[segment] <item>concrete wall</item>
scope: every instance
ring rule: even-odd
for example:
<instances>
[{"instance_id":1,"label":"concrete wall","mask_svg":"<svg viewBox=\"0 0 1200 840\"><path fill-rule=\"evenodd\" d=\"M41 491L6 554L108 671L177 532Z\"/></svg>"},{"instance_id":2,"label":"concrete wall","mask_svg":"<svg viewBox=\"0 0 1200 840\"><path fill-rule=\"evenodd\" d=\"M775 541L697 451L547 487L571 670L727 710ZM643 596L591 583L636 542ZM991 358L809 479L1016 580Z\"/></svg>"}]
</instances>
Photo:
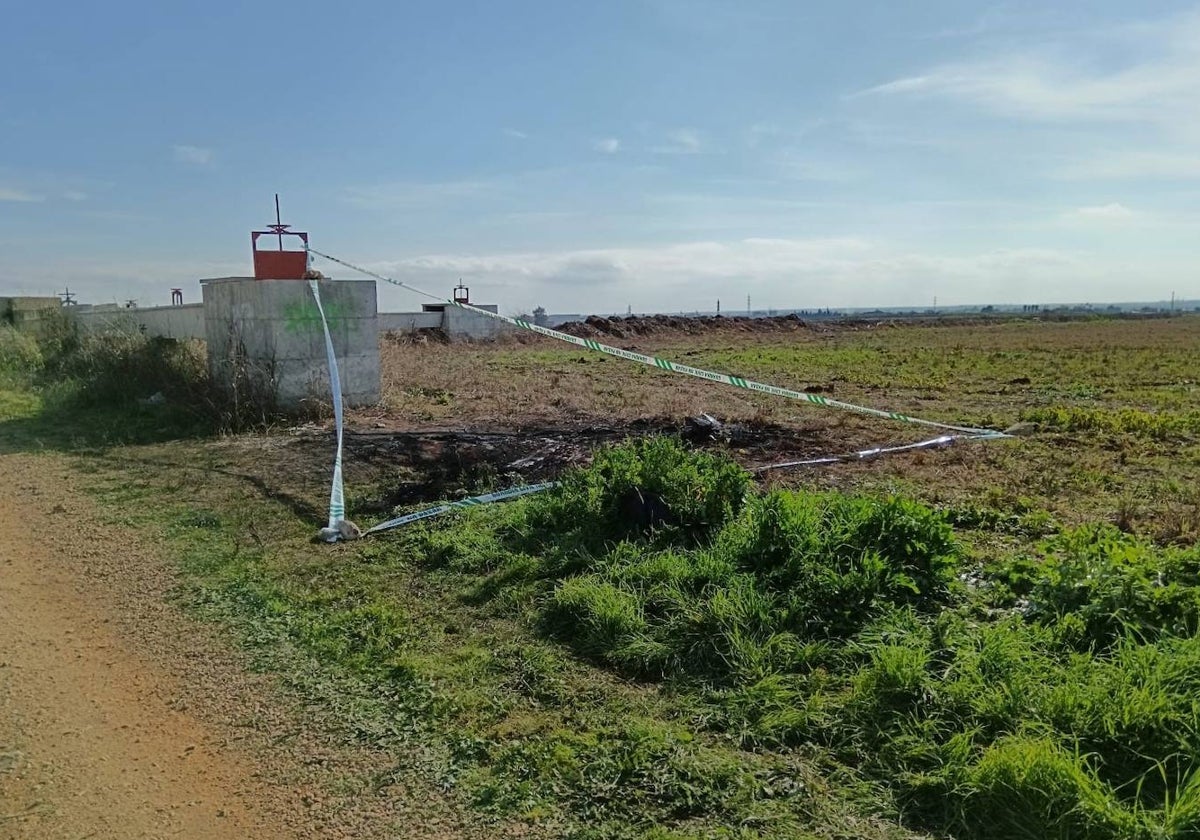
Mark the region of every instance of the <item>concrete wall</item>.
<instances>
[{"instance_id":1,"label":"concrete wall","mask_svg":"<svg viewBox=\"0 0 1200 840\"><path fill-rule=\"evenodd\" d=\"M404 313L379 313L378 318L379 329L380 333L387 332L412 333L421 329L436 329L442 327L442 314L437 312L408 312Z\"/></svg>"},{"instance_id":2,"label":"concrete wall","mask_svg":"<svg viewBox=\"0 0 1200 840\"><path fill-rule=\"evenodd\" d=\"M210 367L216 380L231 385L240 378L253 379L259 387L270 388L282 405L294 405L311 398L327 401L330 393L323 333L319 314L306 281L288 280L255 280L249 277L202 281L205 327ZM376 287L374 281L327 281L320 281L320 291L339 367L343 394L348 405L371 405L380 400L380 378Z\"/></svg>"},{"instance_id":3,"label":"concrete wall","mask_svg":"<svg viewBox=\"0 0 1200 840\"><path fill-rule=\"evenodd\" d=\"M13 296L15 297L0 297L0 322L8 323L18 328L35 331L40 328L42 322L57 314L61 307L61 300L57 297Z\"/></svg>"},{"instance_id":4,"label":"concrete wall","mask_svg":"<svg viewBox=\"0 0 1200 840\"><path fill-rule=\"evenodd\" d=\"M473 340L481 340L492 339L504 332L516 329L501 321L453 306L447 306L443 313L443 329L449 337L463 337Z\"/></svg>"},{"instance_id":5,"label":"concrete wall","mask_svg":"<svg viewBox=\"0 0 1200 840\"><path fill-rule=\"evenodd\" d=\"M191 305L137 308L73 306L63 309L84 331L93 332L109 330L137 331L147 335L177 339L205 339L204 304L189 304Z\"/></svg>"},{"instance_id":6,"label":"concrete wall","mask_svg":"<svg viewBox=\"0 0 1200 840\"><path fill-rule=\"evenodd\" d=\"M446 304L425 304L423 312L379 313L380 332L412 333L422 329L441 329L452 339L484 340L494 338L504 332L517 329L500 321ZM478 305L483 309L496 312L498 307L494 305Z\"/></svg>"}]
</instances>

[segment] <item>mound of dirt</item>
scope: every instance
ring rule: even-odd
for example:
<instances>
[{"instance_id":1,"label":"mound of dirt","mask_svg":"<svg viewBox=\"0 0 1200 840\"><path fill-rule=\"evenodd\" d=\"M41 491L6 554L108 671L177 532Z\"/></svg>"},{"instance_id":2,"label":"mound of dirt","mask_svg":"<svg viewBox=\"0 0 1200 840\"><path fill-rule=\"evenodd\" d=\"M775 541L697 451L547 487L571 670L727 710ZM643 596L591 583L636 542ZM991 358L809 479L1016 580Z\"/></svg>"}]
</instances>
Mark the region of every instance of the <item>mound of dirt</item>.
<instances>
[{"instance_id":1,"label":"mound of dirt","mask_svg":"<svg viewBox=\"0 0 1200 840\"><path fill-rule=\"evenodd\" d=\"M747 334L822 334L867 331L900 327L943 327L986 326L1021 317L1016 315L957 314L951 313L934 315L918 313L888 312L880 310L859 313L851 316L823 315L808 317L794 313L784 315L761 317L711 315L695 316L670 315L592 316L581 322L572 322L555 327L559 331L583 338L602 339L625 339L649 335L701 335L725 333ZM1088 320L1097 316L1089 313L1078 314L1044 313L1033 320ZM1163 314L1119 313L1110 317L1120 318L1163 317Z\"/></svg>"},{"instance_id":2,"label":"mound of dirt","mask_svg":"<svg viewBox=\"0 0 1200 840\"><path fill-rule=\"evenodd\" d=\"M581 338L607 338L624 339L636 336L655 335L668 333L694 335L722 332L756 333L827 332L832 328L827 321L807 321L797 314L770 317L752 318L745 316L677 316L660 314L605 317L592 315L583 321L564 324L558 330Z\"/></svg>"}]
</instances>

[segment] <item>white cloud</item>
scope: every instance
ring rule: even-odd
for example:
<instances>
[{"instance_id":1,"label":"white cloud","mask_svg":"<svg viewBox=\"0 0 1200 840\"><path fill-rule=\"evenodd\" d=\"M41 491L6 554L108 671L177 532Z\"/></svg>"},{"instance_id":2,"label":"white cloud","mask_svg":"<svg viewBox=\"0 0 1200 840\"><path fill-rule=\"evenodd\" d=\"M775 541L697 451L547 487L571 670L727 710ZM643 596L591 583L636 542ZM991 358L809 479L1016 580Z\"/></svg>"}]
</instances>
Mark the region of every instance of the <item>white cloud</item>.
<instances>
[{"instance_id":1,"label":"white cloud","mask_svg":"<svg viewBox=\"0 0 1200 840\"><path fill-rule=\"evenodd\" d=\"M1200 179L1200 111L1194 105L1200 98L1200 8L1184 14L1115 26L1046 32L1020 49L993 50L962 61L933 66L862 91L849 98L874 107L873 119L887 121L887 102L903 103L906 113L915 102L932 109L957 104L1008 122L1012 128L964 122L957 116L930 134L956 141L960 155L970 149L977 157L1007 155L1001 144L1023 156L1011 162L1044 176L1064 180L1176 181ZM926 124L937 121L938 114L921 114Z\"/></svg>"},{"instance_id":2,"label":"white cloud","mask_svg":"<svg viewBox=\"0 0 1200 840\"><path fill-rule=\"evenodd\" d=\"M448 253L362 263L368 268L446 297L460 276L480 302L500 304L503 312L543 305L556 312L617 312L632 304L635 310L672 312L712 308L717 297L731 310L750 293L756 308L858 307L925 304L936 294L940 303L1036 303L1126 301L1163 296L1195 276L1187 260L1136 254L1124 259L1089 251L1036 248L993 249L961 254L902 248L853 236L817 239L748 238L728 241L704 240L645 247L470 254ZM244 261L191 262L66 260L13 263L0 252L0 274L20 279L17 291L47 295L68 283L86 303L136 298L144 304L162 301L169 286L182 286L192 300L198 278L245 273ZM411 311L421 300L393 286L379 284L380 311ZM337 277L357 276L340 267L318 259L317 267ZM1144 278L1154 278L1157 286L1148 289Z\"/></svg>"},{"instance_id":3,"label":"white cloud","mask_svg":"<svg viewBox=\"0 0 1200 840\"><path fill-rule=\"evenodd\" d=\"M1148 24L1084 34L1045 48L941 65L861 91L857 96L937 97L960 100L1003 115L1052 122L1084 121L1153 122L1161 124L1190 118L1200 91L1200 14L1193 13ZM1137 56L1114 68L1107 59L1116 49Z\"/></svg>"},{"instance_id":4,"label":"white cloud","mask_svg":"<svg viewBox=\"0 0 1200 840\"><path fill-rule=\"evenodd\" d=\"M717 296L730 301L751 294L758 306L780 308L907 305L922 304L937 294L941 303L1104 301L1137 299L1147 293L1130 279L1152 275L1168 283L1190 276L1190 265L1140 259L1125 261L1087 252L1042 248L997 249L961 255L902 249L856 237L800 240L751 238L734 241L698 241L653 247L489 254L438 254L370 264L372 269L432 292L444 292L460 277L479 292L478 298L513 310L542 304L556 311L615 312L630 302L639 311L675 311L710 307ZM403 295L391 289L383 290L383 307L403 308Z\"/></svg>"},{"instance_id":5,"label":"white cloud","mask_svg":"<svg viewBox=\"0 0 1200 840\"><path fill-rule=\"evenodd\" d=\"M621 144L619 139L614 137L596 139L591 146L595 151L606 154L616 154L620 149Z\"/></svg>"},{"instance_id":6,"label":"white cloud","mask_svg":"<svg viewBox=\"0 0 1200 840\"><path fill-rule=\"evenodd\" d=\"M89 197L87 193L77 190L68 190L63 193L63 198L69 201L79 202L87 200Z\"/></svg>"},{"instance_id":7,"label":"white cloud","mask_svg":"<svg viewBox=\"0 0 1200 840\"><path fill-rule=\"evenodd\" d=\"M1004 115L1054 122L1082 120L1129 122L1150 119L1167 119L1166 109L1182 105L1197 95L1196 80L1200 65L1194 61L1178 62L1153 62L1106 74L1092 75L1082 68L1035 56L1017 55L989 61L941 66L921 75L894 80L862 92L871 95L941 96L965 101Z\"/></svg>"},{"instance_id":8,"label":"white cloud","mask_svg":"<svg viewBox=\"0 0 1200 840\"><path fill-rule=\"evenodd\" d=\"M214 156L213 150L209 148L184 144L178 144L171 147L175 161L191 165L206 166L212 163Z\"/></svg>"},{"instance_id":9,"label":"white cloud","mask_svg":"<svg viewBox=\"0 0 1200 840\"><path fill-rule=\"evenodd\" d=\"M775 122L764 121L751 124L743 133L744 141L747 148L756 149L782 144L794 144L803 141L822 129L828 129L832 124L832 119L823 116L807 118L801 121L791 121L785 126Z\"/></svg>"},{"instance_id":10,"label":"white cloud","mask_svg":"<svg viewBox=\"0 0 1200 840\"><path fill-rule=\"evenodd\" d=\"M790 180L833 183L854 181L862 178L863 174L862 170L855 166L819 158L811 154L805 154L792 150L784 150L768 158L781 178Z\"/></svg>"},{"instance_id":11,"label":"white cloud","mask_svg":"<svg viewBox=\"0 0 1200 840\"><path fill-rule=\"evenodd\" d=\"M693 129L683 128L668 132L665 143L653 147L652 151L661 154L697 154L707 150L707 146L700 133Z\"/></svg>"},{"instance_id":12,"label":"white cloud","mask_svg":"<svg viewBox=\"0 0 1200 840\"><path fill-rule=\"evenodd\" d=\"M529 139L530 135L528 133L512 128L503 128L503 134L508 137L522 140Z\"/></svg>"},{"instance_id":13,"label":"white cloud","mask_svg":"<svg viewBox=\"0 0 1200 840\"><path fill-rule=\"evenodd\" d=\"M483 209L484 199L491 201L487 208L489 212L495 209L494 202L516 195L561 188L565 177L572 171L558 166L493 174L479 177L436 181L398 181L349 186L344 189L342 195L343 200L355 206L376 210L391 209L402 211L441 209L468 201L473 202L468 209L475 214Z\"/></svg>"},{"instance_id":14,"label":"white cloud","mask_svg":"<svg viewBox=\"0 0 1200 840\"><path fill-rule=\"evenodd\" d=\"M170 304L170 287L184 288L185 300L195 302L201 300L198 278L245 275L248 268L247 261L201 260L182 265L178 260L129 260L111 261L94 257L84 258L59 257L54 260L32 259L24 263L6 258L0 253L0 275L13 278L9 285L17 294L52 295L67 286L79 295L78 300L83 303L123 302L135 298L142 306Z\"/></svg>"},{"instance_id":15,"label":"white cloud","mask_svg":"<svg viewBox=\"0 0 1200 840\"><path fill-rule=\"evenodd\" d=\"M1068 215L1073 218L1086 220L1106 222L1123 222L1134 218L1139 214L1120 203L1113 202L1109 204L1079 207Z\"/></svg>"},{"instance_id":16,"label":"white cloud","mask_svg":"<svg viewBox=\"0 0 1200 840\"><path fill-rule=\"evenodd\" d=\"M0 187L0 202L17 202L21 203L40 202L44 200L43 196L31 193L26 191L13 188Z\"/></svg>"}]
</instances>

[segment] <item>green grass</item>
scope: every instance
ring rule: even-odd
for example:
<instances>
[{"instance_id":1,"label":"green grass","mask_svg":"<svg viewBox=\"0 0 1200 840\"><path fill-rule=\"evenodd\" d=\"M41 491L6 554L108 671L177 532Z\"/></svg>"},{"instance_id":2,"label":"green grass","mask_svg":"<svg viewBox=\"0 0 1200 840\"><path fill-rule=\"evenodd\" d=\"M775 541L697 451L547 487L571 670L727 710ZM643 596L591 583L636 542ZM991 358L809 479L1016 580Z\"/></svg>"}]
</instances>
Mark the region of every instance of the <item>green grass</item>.
<instances>
[{"instance_id":1,"label":"green grass","mask_svg":"<svg viewBox=\"0 0 1200 840\"><path fill-rule=\"evenodd\" d=\"M0 446L10 449L84 449L194 437L261 428L286 417L260 383L239 375L231 389L219 386L210 377L202 342L149 337L136 332L85 333L65 317L46 320L35 336L0 323Z\"/></svg>"},{"instance_id":2,"label":"green grass","mask_svg":"<svg viewBox=\"0 0 1200 840\"><path fill-rule=\"evenodd\" d=\"M239 473L287 481L254 447L144 447L91 457L89 482L113 515L161 539L185 571L181 597L194 611L231 626L259 661L347 735L396 755L396 777L432 780L473 806L484 820L521 822L552 837L724 837L1183 838L1200 836L1200 700L1200 547L1200 450L1195 441L1194 318L1159 323L891 329L777 346L676 346L661 355L782 384L829 386L837 397L874 396L919 414L1003 425L1025 416L1041 426L1039 436L777 479L760 489L726 459L657 439L604 451L554 493L457 514L375 540L332 548L307 542L313 526ZM630 389L663 390L663 374L625 367L616 361L539 348L470 349L455 357L453 374L407 382L414 412L494 411L475 376L503 374L503 387L535 402L550 370L565 411L576 376L601 378L586 399L629 412L638 407ZM16 381L0 398L9 431L39 404ZM697 385L697 391L748 419L761 409L739 391Z\"/></svg>"},{"instance_id":3,"label":"green grass","mask_svg":"<svg viewBox=\"0 0 1200 840\"><path fill-rule=\"evenodd\" d=\"M0 422L17 421L36 415L40 411L41 402L37 395L27 390L14 390L0 389Z\"/></svg>"},{"instance_id":4,"label":"green grass","mask_svg":"<svg viewBox=\"0 0 1200 840\"><path fill-rule=\"evenodd\" d=\"M421 531L405 549L486 579L480 590L503 604L525 607L529 624L586 659L633 678L656 681L699 722L756 754L784 756L798 750L819 753L887 792L877 813L895 803L912 828L959 837L1186 837L1200 825L1179 815L1173 802L1195 786L1193 757L1200 754L1200 708L1193 696L1200 645L1196 635L1200 549L1161 549L1106 527L1071 531L1044 544L1036 556L996 560L972 589L957 582L967 560L941 514L910 500L785 491L728 496L712 481L685 495L694 510L716 506L721 515L704 517L705 537L674 523L632 534L603 515L624 495L624 478L652 462L655 476L691 469L720 473L709 457L692 455L667 441L648 441L601 453L592 469L569 475L559 495L522 502L466 529Z\"/></svg>"},{"instance_id":5,"label":"green grass","mask_svg":"<svg viewBox=\"0 0 1200 840\"><path fill-rule=\"evenodd\" d=\"M585 838L674 831L674 836L838 836L847 823L861 836L904 836L904 828L954 837L1185 837L1197 828L1194 799L1200 647L1194 633L1197 549L1160 548L1104 527L1072 531L978 568L937 511L905 498L751 489L718 459L690 454L667 441L651 441L602 452L593 468L570 475L562 492L477 511L315 558L295 526L264 536L259 549L227 538L249 524L245 502L196 512L192 488L180 487L179 525L169 530L192 578L191 603L241 628L245 639L301 691L336 704L356 736L404 753L419 745L419 772L448 780L483 813ZM645 490L659 477L661 491L680 486L673 519L631 529L615 513L631 482Z\"/></svg>"},{"instance_id":6,"label":"green grass","mask_svg":"<svg viewBox=\"0 0 1200 840\"><path fill-rule=\"evenodd\" d=\"M330 719L346 736L394 752L398 779L410 774L445 785L487 820L522 822L553 837L804 837L815 836L908 837L869 783L820 748L776 752L753 749L696 720L708 703L700 696L665 693L659 685L629 680L581 660L544 625L554 581L540 576L543 558L565 570L574 562L568 549L552 558L495 551L533 516L547 513L519 503L474 511L439 527L402 533L399 538L334 548L310 543L311 527L246 485L214 486L212 456L187 443L193 459L168 477L153 467L111 469L113 455L93 455L92 489L116 517L163 538L185 573L181 597L191 610L232 627L262 667L279 673L290 691L329 710ZM672 537L698 547L740 508L733 502L745 493L745 476L718 459L679 459L674 448L655 443L654 467L676 475L698 477L693 491L716 485L722 493L678 495L690 505L671 528ZM628 467L638 462L622 451L613 458ZM571 537L580 552L589 535Z\"/></svg>"},{"instance_id":7,"label":"green grass","mask_svg":"<svg viewBox=\"0 0 1200 840\"><path fill-rule=\"evenodd\" d=\"M1109 434L1126 434L1163 440L1188 439L1200 434L1200 410L1174 411L1169 410L1147 411L1131 408L1105 409L1057 407L1026 410L1022 415L1022 420L1035 422L1049 428L1073 432L1099 432Z\"/></svg>"}]
</instances>

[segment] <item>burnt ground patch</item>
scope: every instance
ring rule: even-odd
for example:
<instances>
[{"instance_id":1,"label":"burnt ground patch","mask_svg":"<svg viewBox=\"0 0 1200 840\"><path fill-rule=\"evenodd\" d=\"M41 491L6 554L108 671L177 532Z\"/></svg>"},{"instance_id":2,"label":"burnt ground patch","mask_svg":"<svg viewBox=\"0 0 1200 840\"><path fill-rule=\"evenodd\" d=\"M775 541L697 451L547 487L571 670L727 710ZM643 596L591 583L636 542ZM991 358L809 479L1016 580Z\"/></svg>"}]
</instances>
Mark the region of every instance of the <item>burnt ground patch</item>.
<instances>
[{"instance_id":1,"label":"burnt ground patch","mask_svg":"<svg viewBox=\"0 0 1200 840\"><path fill-rule=\"evenodd\" d=\"M598 447L630 438L663 435L683 438L693 447L727 452L749 469L777 461L826 455L841 451L846 447L833 428L791 428L769 423L722 424L709 435L697 436L692 418L657 418L610 425L543 427L514 430L437 429L402 431L379 429L346 431L344 442L344 464L353 515L386 515L401 507L453 499L510 486L557 479L567 468L588 464ZM279 483L300 480L318 494L323 483L327 485L334 444L331 430L301 427L273 457L277 466L281 457L286 464L276 473ZM289 488L277 487L274 492L296 492Z\"/></svg>"}]
</instances>

